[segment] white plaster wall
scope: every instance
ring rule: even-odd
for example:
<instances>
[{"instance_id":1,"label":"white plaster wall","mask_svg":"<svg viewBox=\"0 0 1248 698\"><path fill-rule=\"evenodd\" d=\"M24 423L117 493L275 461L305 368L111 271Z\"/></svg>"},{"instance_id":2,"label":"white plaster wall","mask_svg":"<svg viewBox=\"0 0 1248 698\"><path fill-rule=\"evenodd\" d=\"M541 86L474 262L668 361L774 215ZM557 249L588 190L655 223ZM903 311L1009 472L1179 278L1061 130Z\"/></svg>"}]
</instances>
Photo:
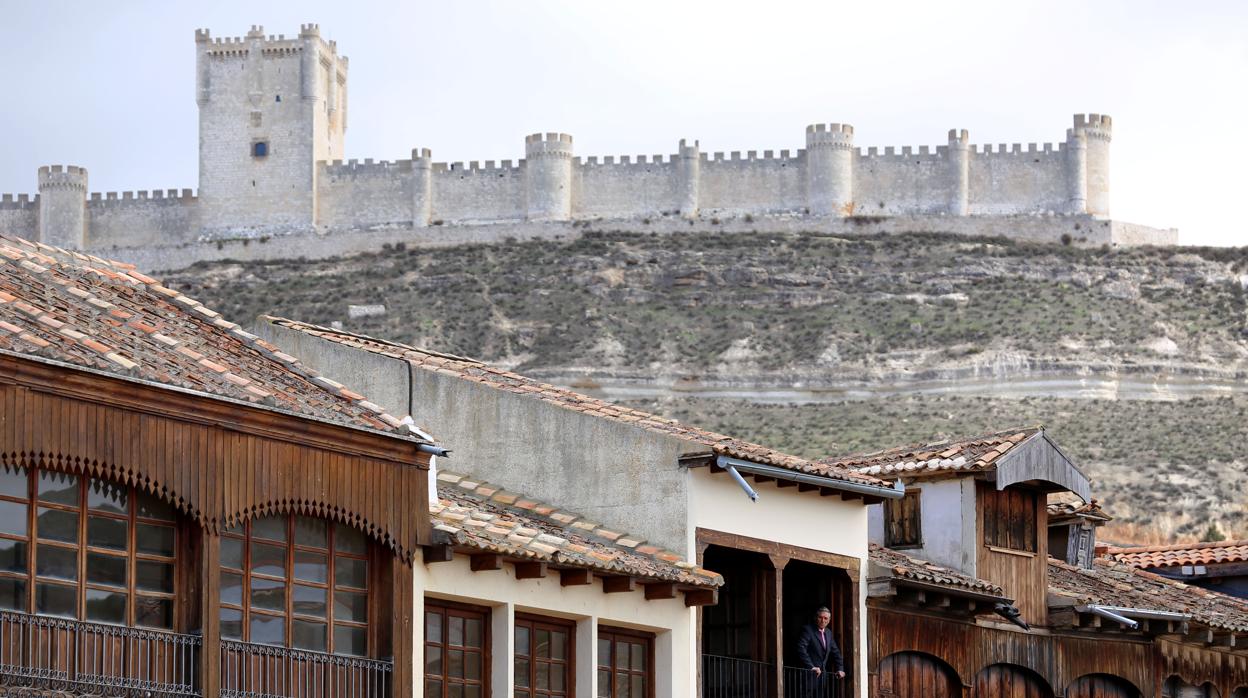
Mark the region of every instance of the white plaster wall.
<instances>
[{"instance_id":1,"label":"white plaster wall","mask_svg":"<svg viewBox=\"0 0 1248 698\"><path fill-rule=\"evenodd\" d=\"M426 596L491 607L493 659L491 695L497 698L512 697L512 639L514 635L512 620L518 611L575 620L577 624L576 649L576 695L591 697L596 695L596 628L607 624L655 633L655 698L686 698L697 695L696 609L685 608L682 594L675 599L646 601L640 584L635 592L604 594L600 580L586 586L561 587L557 572L537 580L517 580L510 564L497 571L472 572L466 556L456 556L452 562L429 564L415 563L415 607L413 615L415 662L419 674L423 665L423 607ZM424 681L416 681L416 696L422 695Z\"/></svg>"},{"instance_id":2,"label":"white plaster wall","mask_svg":"<svg viewBox=\"0 0 1248 698\"><path fill-rule=\"evenodd\" d=\"M999 145L995 152L983 152L992 146L972 148L969 161L969 213L973 215L1055 211L1067 211L1069 195L1065 149L1058 146L1051 146L1048 153L1034 143L1025 148L1016 143L1007 153L1004 144Z\"/></svg>"},{"instance_id":3,"label":"white plaster wall","mask_svg":"<svg viewBox=\"0 0 1248 698\"><path fill-rule=\"evenodd\" d=\"M151 191L117 193L93 194L86 204L88 223L87 243L91 247L160 245L193 241L199 228L199 202L194 196L155 191Z\"/></svg>"},{"instance_id":4,"label":"white plaster wall","mask_svg":"<svg viewBox=\"0 0 1248 698\"><path fill-rule=\"evenodd\" d=\"M752 151L747 153L733 152L726 159L723 152L701 159L699 198L699 205L703 215L718 213L731 214L759 214L784 211L799 212L806 207L804 157L760 157Z\"/></svg>"},{"instance_id":5,"label":"white plaster wall","mask_svg":"<svg viewBox=\"0 0 1248 698\"><path fill-rule=\"evenodd\" d=\"M868 508L859 500L846 501L836 497L822 497L812 492L797 492L795 487L781 489L772 484L753 484L760 498L753 503L727 474L712 475L707 468L692 468L690 472L689 506L691 545L695 527L709 529L857 558L860 562L859 597L860 631L855 646L864 649L858 653L857 675L865 678L860 682L861 698L867 696L867 620L866 605L868 562Z\"/></svg>"},{"instance_id":6,"label":"white plaster wall","mask_svg":"<svg viewBox=\"0 0 1248 698\"><path fill-rule=\"evenodd\" d=\"M411 161L373 163L352 161L345 163L321 164L317 182L318 194L318 221L322 226L335 227L366 226L388 224L410 224L413 219L413 183Z\"/></svg>"},{"instance_id":7,"label":"white plaster wall","mask_svg":"<svg viewBox=\"0 0 1248 698\"><path fill-rule=\"evenodd\" d=\"M488 162L484 168L474 162L465 167L463 163L455 163L449 167L441 163L434 163L432 175L432 203L431 220L436 221L453 221L458 220L479 221L522 220L526 213L525 168L516 166L494 167Z\"/></svg>"},{"instance_id":8,"label":"white plaster wall","mask_svg":"<svg viewBox=\"0 0 1248 698\"><path fill-rule=\"evenodd\" d=\"M574 217L618 217L656 215L663 211L679 210L677 165L672 162L657 162L648 157L646 162L637 162L606 164L591 163L573 166L573 197Z\"/></svg>"},{"instance_id":9,"label":"white plaster wall","mask_svg":"<svg viewBox=\"0 0 1248 698\"><path fill-rule=\"evenodd\" d=\"M856 155L854 162L854 214L869 216L909 214L938 214L946 212L955 183L948 158L941 151L948 150L942 146L936 153L914 152L908 146L901 153L876 155Z\"/></svg>"},{"instance_id":10,"label":"white plaster wall","mask_svg":"<svg viewBox=\"0 0 1248 698\"><path fill-rule=\"evenodd\" d=\"M905 549L905 553L972 575L976 575L977 521L975 505L975 481L969 477L917 483L913 487L921 489L920 505L922 536L922 547ZM872 536L872 542L883 544L882 505L872 506L872 517L879 519L879 538Z\"/></svg>"}]
</instances>

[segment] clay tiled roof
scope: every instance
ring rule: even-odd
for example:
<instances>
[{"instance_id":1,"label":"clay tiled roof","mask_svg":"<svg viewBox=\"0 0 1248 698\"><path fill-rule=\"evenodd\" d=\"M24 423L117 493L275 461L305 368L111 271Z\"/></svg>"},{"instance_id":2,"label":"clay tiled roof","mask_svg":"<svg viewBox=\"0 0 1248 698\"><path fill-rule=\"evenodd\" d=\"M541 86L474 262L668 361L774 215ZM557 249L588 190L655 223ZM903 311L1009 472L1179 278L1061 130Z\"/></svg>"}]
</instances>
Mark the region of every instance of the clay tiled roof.
<instances>
[{"instance_id":1,"label":"clay tiled roof","mask_svg":"<svg viewBox=\"0 0 1248 698\"><path fill-rule=\"evenodd\" d=\"M563 408L669 435L705 446L711 453L855 483L883 487L888 486L877 478L842 467L815 462L732 437L700 429L642 411L624 407L541 382L471 359L424 350L393 342L281 318L265 317L272 323L341 344L409 362L412 366L477 382L499 390L530 396Z\"/></svg>"},{"instance_id":2,"label":"clay tiled roof","mask_svg":"<svg viewBox=\"0 0 1248 698\"><path fill-rule=\"evenodd\" d=\"M1128 547L1108 548L1106 554L1122 563L1143 569L1170 567L1189 565L1202 565L1248 561L1248 540L1231 541L1144 547Z\"/></svg>"},{"instance_id":3,"label":"clay tiled roof","mask_svg":"<svg viewBox=\"0 0 1248 698\"><path fill-rule=\"evenodd\" d=\"M467 476L441 471L438 475L438 502L430 507L434 528L449 536L453 543L489 552L565 566L585 568L600 572L703 587L718 587L724 582L721 576L685 561L682 556L625 533L610 529L571 513Z\"/></svg>"},{"instance_id":4,"label":"clay tiled roof","mask_svg":"<svg viewBox=\"0 0 1248 698\"><path fill-rule=\"evenodd\" d=\"M1040 426L1005 431L989 435L922 445L901 447L872 453L822 459L820 462L834 468L851 469L864 474L885 478L903 476L910 477L955 472L973 472L991 470L997 458L1028 439L1042 432Z\"/></svg>"},{"instance_id":5,"label":"clay tiled roof","mask_svg":"<svg viewBox=\"0 0 1248 698\"><path fill-rule=\"evenodd\" d=\"M869 552L870 562L889 571L893 578L918 582L944 587L957 591L967 591L1005 599L1005 593L1002 587L991 582L973 577L891 549L871 544Z\"/></svg>"},{"instance_id":6,"label":"clay tiled roof","mask_svg":"<svg viewBox=\"0 0 1248 698\"><path fill-rule=\"evenodd\" d=\"M51 360L125 377L153 382L359 428L382 431L411 438L407 426L343 386L313 372L288 355L197 302L136 271L134 266L0 235L0 351Z\"/></svg>"},{"instance_id":7,"label":"clay tiled roof","mask_svg":"<svg viewBox=\"0 0 1248 698\"><path fill-rule=\"evenodd\" d=\"M1078 604L1092 604L1187 614L1196 622L1214 628L1239 632L1248 631L1248 602L1240 599L1168 579L1104 558L1096 558L1092 569L1082 569L1050 557L1049 561L1049 583L1051 596L1064 597Z\"/></svg>"},{"instance_id":8,"label":"clay tiled roof","mask_svg":"<svg viewBox=\"0 0 1248 698\"><path fill-rule=\"evenodd\" d=\"M1047 506L1050 522L1060 518L1077 517L1107 522L1113 519L1100 506L1098 501L1094 499L1089 503L1063 502L1049 503Z\"/></svg>"}]
</instances>

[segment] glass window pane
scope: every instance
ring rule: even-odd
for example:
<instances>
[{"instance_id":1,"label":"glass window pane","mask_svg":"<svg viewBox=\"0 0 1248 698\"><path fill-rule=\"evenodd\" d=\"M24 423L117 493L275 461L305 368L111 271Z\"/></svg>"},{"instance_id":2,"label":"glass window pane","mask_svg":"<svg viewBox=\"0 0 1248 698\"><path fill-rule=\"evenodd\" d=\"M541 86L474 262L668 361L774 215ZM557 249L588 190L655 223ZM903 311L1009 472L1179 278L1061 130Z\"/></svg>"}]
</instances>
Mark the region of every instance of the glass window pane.
<instances>
[{"instance_id":1,"label":"glass window pane","mask_svg":"<svg viewBox=\"0 0 1248 698\"><path fill-rule=\"evenodd\" d=\"M297 614L325 618L327 614L327 589L295 584L293 588L293 612Z\"/></svg>"},{"instance_id":2,"label":"glass window pane","mask_svg":"<svg viewBox=\"0 0 1248 698\"><path fill-rule=\"evenodd\" d=\"M136 544L137 552L147 554L173 557L175 549L175 529L170 526L157 525L140 522L136 524Z\"/></svg>"},{"instance_id":3,"label":"glass window pane","mask_svg":"<svg viewBox=\"0 0 1248 698\"><path fill-rule=\"evenodd\" d=\"M646 661L648 657L648 653L644 644L638 643L631 643L631 659L630 668L634 671L645 671L646 667Z\"/></svg>"},{"instance_id":4,"label":"glass window pane","mask_svg":"<svg viewBox=\"0 0 1248 698\"><path fill-rule=\"evenodd\" d=\"M127 575L128 561L126 557L97 553L88 553L86 578L89 583L121 587L125 587L127 583Z\"/></svg>"},{"instance_id":5,"label":"glass window pane","mask_svg":"<svg viewBox=\"0 0 1248 698\"><path fill-rule=\"evenodd\" d=\"M94 516L89 516L88 521L88 545L93 547L120 550L126 550L128 546L128 521L121 519L117 519Z\"/></svg>"},{"instance_id":6,"label":"glass window pane","mask_svg":"<svg viewBox=\"0 0 1248 698\"><path fill-rule=\"evenodd\" d=\"M427 642L433 642L442 643L442 613L433 611L426 611L426 617L425 634Z\"/></svg>"},{"instance_id":7,"label":"glass window pane","mask_svg":"<svg viewBox=\"0 0 1248 698\"><path fill-rule=\"evenodd\" d=\"M37 583L35 590L35 613L72 618L76 618L77 594L77 587L53 584Z\"/></svg>"},{"instance_id":8,"label":"glass window pane","mask_svg":"<svg viewBox=\"0 0 1248 698\"><path fill-rule=\"evenodd\" d=\"M623 641L617 641L615 644L615 651L614 666L618 669L627 669L629 666L629 647L630 643Z\"/></svg>"},{"instance_id":9,"label":"glass window pane","mask_svg":"<svg viewBox=\"0 0 1248 698\"><path fill-rule=\"evenodd\" d=\"M336 620L352 621L364 623L368 621L368 597L366 593L336 591L334 595L334 616Z\"/></svg>"},{"instance_id":10,"label":"glass window pane","mask_svg":"<svg viewBox=\"0 0 1248 698\"><path fill-rule=\"evenodd\" d=\"M6 539L0 539L0 571L23 573L27 572L28 543Z\"/></svg>"},{"instance_id":11,"label":"glass window pane","mask_svg":"<svg viewBox=\"0 0 1248 698\"><path fill-rule=\"evenodd\" d=\"M599 669L598 673L597 690L597 698L611 698L611 674L609 670L603 669Z\"/></svg>"},{"instance_id":12,"label":"glass window pane","mask_svg":"<svg viewBox=\"0 0 1248 698\"><path fill-rule=\"evenodd\" d=\"M547 691L551 688L549 679L550 665L543 663L536 663L534 668L535 688L542 691Z\"/></svg>"},{"instance_id":13,"label":"glass window pane","mask_svg":"<svg viewBox=\"0 0 1248 698\"><path fill-rule=\"evenodd\" d=\"M136 625L156 628L173 629L173 599L160 598L137 595L135 603L135 619Z\"/></svg>"},{"instance_id":14,"label":"glass window pane","mask_svg":"<svg viewBox=\"0 0 1248 698\"><path fill-rule=\"evenodd\" d=\"M367 551L366 539L363 533L357 529L343 524L335 524L335 550L346 553L364 555Z\"/></svg>"},{"instance_id":15,"label":"glass window pane","mask_svg":"<svg viewBox=\"0 0 1248 698\"><path fill-rule=\"evenodd\" d=\"M466 652L464 659L464 670L465 678L471 680L481 680L482 662L482 654L475 652Z\"/></svg>"},{"instance_id":16,"label":"glass window pane","mask_svg":"<svg viewBox=\"0 0 1248 698\"><path fill-rule=\"evenodd\" d=\"M464 685L457 683L449 683L447 687L447 692L448 698L465 698Z\"/></svg>"},{"instance_id":17,"label":"glass window pane","mask_svg":"<svg viewBox=\"0 0 1248 698\"><path fill-rule=\"evenodd\" d=\"M560 664L549 664L550 678L550 687L552 691L561 692L565 691L565 677L566 665Z\"/></svg>"},{"instance_id":18,"label":"glass window pane","mask_svg":"<svg viewBox=\"0 0 1248 698\"><path fill-rule=\"evenodd\" d=\"M174 506L153 495L143 492L138 492L136 497L137 503L137 516L141 518L153 519L172 522L175 518Z\"/></svg>"},{"instance_id":19,"label":"glass window pane","mask_svg":"<svg viewBox=\"0 0 1248 698\"><path fill-rule=\"evenodd\" d=\"M316 623L297 619L292 621L292 645L296 648L323 652L327 650L327 628L325 623Z\"/></svg>"},{"instance_id":20,"label":"glass window pane","mask_svg":"<svg viewBox=\"0 0 1248 698\"><path fill-rule=\"evenodd\" d=\"M78 543L78 528L79 516L77 512L73 512L39 507L36 525L39 539L52 540L74 543Z\"/></svg>"},{"instance_id":21,"label":"glass window pane","mask_svg":"<svg viewBox=\"0 0 1248 698\"><path fill-rule=\"evenodd\" d=\"M481 698L481 686L478 684L470 684L463 687L463 698Z\"/></svg>"},{"instance_id":22,"label":"glass window pane","mask_svg":"<svg viewBox=\"0 0 1248 698\"><path fill-rule=\"evenodd\" d=\"M40 470L38 478L38 499L42 501L80 507L79 492L79 479L76 475Z\"/></svg>"},{"instance_id":23,"label":"glass window pane","mask_svg":"<svg viewBox=\"0 0 1248 698\"><path fill-rule=\"evenodd\" d=\"M367 629L359 627L335 625L334 632L334 653L362 656L367 655Z\"/></svg>"},{"instance_id":24,"label":"glass window pane","mask_svg":"<svg viewBox=\"0 0 1248 698\"><path fill-rule=\"evenodd\" d=\"M528 627L517 625L515 629L515 654L523 656L530 656L529 641L530 632Z\"/></svg>"},{"instance_id":25,"label":"glass window pane","mask_svg":"<svg viewBox=\"0 0 1248 698\"><path fill-rule=\"evenodd\" d=\"M78 580L78 549L39 544L37 548L36 559L36 573L41 577L74 581Z\"/></svg>"},{"instance_id":26,"label":"glass window pane","mask_svg":"<svg viewBox=\"0 0 1248 698\"><path fill-rule=\"evenodd\" d=\"M25 468L7 466L0 466L0 495L16 497L25 499L29 497L27 472Z\"/></svg>"},{"instance_id":27,"label":"glass window pane","mask_svg":"<svg viewBox=\"0 0 1248 698\"><path fill-rule=\"evenodd\" d=\"M220 619L220 636L225 639L241 640L243 638L242 627L242 611L235 609L221 608L219 617Z\"/></svg>"},{"instance_id":28,"label":"glass window pane","mask_svg":"<svg viewBox=\"0 0 1248 698\"><path fill-rule=\"evenodd\" d=\"M298 550L294 551L294 579L324 583L328 582L328 563L327 554L309 551Z\"/></svg>"},{"instance_id":29,"label":"glass window pane","mask_svg":"<svg viewBox=\"0 0 1248 698\"><path fill-rule=\"evenodd\" d=\"M514 670L515 686L522 688L530 688L530 680L531 667L530 660L522 657L516 657L514 660Z\"/></svg>"},{"instance_id":30,"label":"glass window pane","mask_svg":"<svg viewBox=\"0 0 1248 698\"><path fill-rule=\"evenodd\" d=\"M478 618L467 618L464 624L464 640L463 645L467 647L479 648L483 648L483 621Z\"/></svg>"},{"instance_id":31,"label":"glass window pane","mask_svg":"<svg viewBox=\"0 0 1248 698\"><path fill-rule=\"evenodd\" d=\"M281 617L268 616L252 612L249 623L250 633L250 642L264 644L285 645L285 619Z\"/></svg>"},{"instance_id":32,"label":"glass window pane","mask_svg":"<svg viewBox=\"0 0 1248 698\"><path fill-rule=\"evenodd\" d=\"M28 524L28 505L6 500L0 500L0 532L15 535L27 536Z\"/></svg>"},{"instance_id":33,"label":"glass window pane","mask_svg":"<svg viewBox=\"0 0 1248 698\"><path fill-rule=\"evenodd\" d=\"M641 675L631 675L631 695L640 698L645 698L645 677Z\"/></svg>"},{"instance_id":34,"label":"glass window pane","mask_svg":"<svg viewBox=\"0 0 1248 698\"><path fill-rule=\"evenodd\" d=\"M244 541L238 539L228 538L222 538L221 543L220 554L221 566L241 570L243 569L244 545Z\"/></svg>"},{"instance_id":35,"label":"glass window pane","mask_svg":"<svg viewBox=\"0 0 1248 698\"><path fill-rule=\"evenodd\" d=\"M551 656L550 649L550 631L539 627L535 632L535 641L533 651L533 656L541 658L548 658Z\"/></svg>"},{"instance_id":36,"label":"glass window pane","mask_svg":"<svg viewBox=\"0 0 1248 698\"><path fill-rule=\"evenodd\" d=\"M252 608L256 608L285 612L285 583L281 581L251 577L251 591L250 604Z\"/></svg>"},{"instance_id":37,"label":"glass window pane","mask_svg":"<svg viewBox=\"0 0 1248 698\"><path fill-rule=\"evenodd\" d=\"M552 631L551 636L551 657L558 659L566 659L567 632L562 631Z\"/></svg>"},{"instance_id":38,"label":"glass window pane","mask_svg":"<svg viewBox=\"0 0 1248 698\"><path fill-rule=\"evenodd\" d=\"M359 588L367 588L367 561L336 556L335 561L335 585Z\"/></svg>"},{"instance_id":39,"label":"glass window pane","mask_svg":"<svg viewBox=\"0 0 1248 698\"><path fill-rule=\"evenodd\" d=\"M128 515L128 488L123 485L91 478L87 493L87 505L90 509Z\"/></svg>"},{"instance_id":40,"label":"glass window pane","mask_svg":"<svg viewBox=\"0 0 1248 698\"><path fill-rule=\"evenodd\" d=\"M609 638L599 638L598 643L597 655L598 657L597 662L599 666L611 667L611 660L612 644Z\"/></svg>"},{"instance_id":41,"label":"glass window pane","mask_svg":"<svg viewBox=\"0 0 1248 698\"><path fill-rule=\"evenodd\" d=\"M627 673L615 673L615 693L618 698L631 698L629 676ZM644 696L638 696L638 698L644 698Z\"/></svg>"},{"instance_id":42,"label":"glass window pane","mask_svg":"<svg viewBox=\"0 0 1248 698\"><path fill-rule=\"evenodd\" d=\"M442 698L443 694L443 686L442 682L437 680L427 679L425 683L425 690L424 695L428 698Z\"/></svg>"},{"instance_id":43,"label":"glass window pane","mask_svg":"<svg viewBox=\"0 0 1248 698\"><path fill-rule=\"evenodd\" d=\"M280 541L285 542L287 539L287 518L283 516L270 516L253 520L251 524L251 534L253 538L262 538L275 541Z\"/></svg>"},{"instance_id":44,"label":"glass window pane","mask_svg":"<svg viewBox=\"0 0 1248 698\"><path fill-rule=\"evenodd\" d=\"M324 549L328 547L328 524L325 520L307 517L294 517L294 542L298 545L313 547Z\"/></svg>"},{"instance_id":45,"label":"glass window pane","mask_svg":"<svg viewBox=\"0 0 1248 698\"><path fill-rule=\"evenodd\" d=\"M464 619L457 616L447 615L448 635L447 645L455 646L463 646L463 633Z\"/></svg>"},{"instance_id":46,"label":"glass window pane","mask_svg":"<svg viewBox=\"0 0 1248 698\"><path fill-rule=\"evenodd\" d=\"M136 570L136 589L144 591L151 591L173 593L174 585L173 564L144 560L137 560L135 564Z\"/></svg>"},{"instance_id":47,"label":"glass window pane","mask_svg":"<svg viewBox=\"0 0 1248 698\"><path fill-rule=\"evenodd\" d=\"M440 646L434 645L427 645L425 656L425 674L442 675L442 650Z\"/></svg>"},{"instance_id":48,"label":"glass window pane","mask_svg":"<svg viewBox=\"0 0 1248 698\"><path fill-rule=\"evenodd\" d=\"M227 604L242 605L242 587L243 589L242 575L223 571L220 576L220 601Z\"/></svg>"},{"instance_id":49,"label":"glass window pane","mask_svg":"<svg viewBox=\"0 0 1248 698\"><path fill-rule=\"evenodd\" d=\"M0 609L21 611L26 612L26 580L9 577L0 577Z\"/></svg>"},{"instance_id":50,"label":"glass window pane","mask_svg":"<svg viewBox=\"0 0 1248 698\"><path fill-rule=\"evenodd\" d=\"M447 677L463 679L463 650L448 649L447 654Z\"/></svg>"},{"instance_id":51,"label":"glass window pane","mask_svg":"<svg viewBox=\"0 0 1248 698\"><path fill-rule=\"evenodd\" d=\"M277 577L286 578L286 557L287 549L285 545L277 545L259 542L253 540L251 544L251 560L252 572Z\"/></svg>"},{"instance_id":52,"label":"glass window pane","mask_svg":"<svg viewBox=\"0 0 1248 698\"><path fill-rule=\"evenodd\" d=\"M123 624L127 623L127 596L126 592L91 589L86 589L86 619L94 621Z\"/></svg>"}]
</instances>

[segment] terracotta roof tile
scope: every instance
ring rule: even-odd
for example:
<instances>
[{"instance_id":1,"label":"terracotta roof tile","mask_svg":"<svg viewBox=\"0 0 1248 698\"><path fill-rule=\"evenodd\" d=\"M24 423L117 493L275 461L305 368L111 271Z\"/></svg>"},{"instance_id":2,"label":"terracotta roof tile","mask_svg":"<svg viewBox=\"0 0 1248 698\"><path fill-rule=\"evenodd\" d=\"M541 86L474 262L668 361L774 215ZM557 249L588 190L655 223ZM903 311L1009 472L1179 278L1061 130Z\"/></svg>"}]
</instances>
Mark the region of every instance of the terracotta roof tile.
<instances>
[{"instance_id":1,"label":"terracotta roof tile","mask_svg":"<svg viewBox=\"0 0 1248 698\"><path fill-rule=\"evenodd\" d=\"M967 591L1006 599L1005 592L1002 587L994 583L967 575L906 554L871 543L869 551L870 562L877 566L886 570L894 578L913 581L945 587L954 590Z\"/></svg>"},{"instance_id":2,"label":"terracotta roof tile","mask_svg":"<svg viewBox=\"0 0 1248 698\"><path fill-rule=\"evenodd\" d=\"M625 546L616 540L621 534L548 507L551 515L542 515L518 505L521 500L511 503L480 494L482 489L500 491L496 486L476 482L458 474L440 471L438 477L438 501L429 508L436 528L447 534L455 544L514 557L546 561L557 565L586 568L605 573L626 574L650 580L667 581L702 587L716 587L724 582L719 575L685 562L681 556L654 546ZM570 526L565 518L576 522Z\"/></svg>"},{"instance_id":3,"label":"terracotta roof tile","mask_svg":"<svg viewBox=\"0 0 1248 698\"><path fill-rule=\"evenodd\" d=\"M389 431L394 436L414 439L408 427L377 417L352 397L317 386L319 375L297 362L281 363L253 337L219 317L217 313L125 264L0 235L0 330L0 350L154 382L282 410L358 428Z\"/></svg>"},{"instance_id":4,"label":"terracotta roof tile","mask_svg":"<svg viewBox=\"0 0 1248 698\"><path fill-rule=\"evenodd\" d=\"M384 355L399 355L415 367L480 383L500 390L535 396L544 401L580 413L628 424L702 445L711 453L835 479L875 486L886 486L875 477L833 464L817 462L794 456L729 436L704 430L642 411L616 405L491 366L475 360L421 349L393 342L277 317L265 317L271 323L341 344Z\"/></svg>"},{"instance_id":5,"label":"terracotta roof tile","mask_svg":"<svg viewBox=\"0 0 1248 698\"><path fill-rule=\"evenodd\" d=\"M870 453L820 459L820 463L881 478L895 477L904 474L907 478L951 472L971 472L991 470L995 460L1018 444L1042 432L1042 427L1028 427L1008 430L988 435L929 444L906 446Z\"/></svg>"},{"instance_id":6,"label":"terracotta roof tile","mask_svg":"<svg viewBox=\"0 0 1248 698\"><path fill-rule=\"evenodd\" d=\"M1164 578L1106 558L1096 558L1091 569L1082 569L1050 557L1049 564L1050 597L1063 597L1078 604L1093 604L1189 614L1195 622L1214 628L1239 632L1248 631L1248 601Z\"/></svg>"},{"instance_id":7,"label":"terracotta roof tile","mask_svg":"<svg viewBox=\"0 0 1248 698\"><path fill-rule=\"evenodd\" d=\"M1117 561L1142 569L1150 569L1191 565L1202 565L1248 561L1248 540L1196 543L1165 546L1125 547L1109 548L1105 553Z\"/></svg>"}]
</instances>

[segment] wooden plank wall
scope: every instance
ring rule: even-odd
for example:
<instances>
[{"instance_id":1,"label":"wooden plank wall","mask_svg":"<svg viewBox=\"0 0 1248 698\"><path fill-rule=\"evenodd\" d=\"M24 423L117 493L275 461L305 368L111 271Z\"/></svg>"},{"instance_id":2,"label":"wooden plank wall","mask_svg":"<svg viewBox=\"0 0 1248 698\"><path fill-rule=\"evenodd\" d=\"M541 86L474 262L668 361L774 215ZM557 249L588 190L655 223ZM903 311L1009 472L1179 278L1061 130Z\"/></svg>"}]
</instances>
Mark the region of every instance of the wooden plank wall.
<instances>
[{"instance_id":1,"label":"wooden plank wall","mask_svg":"<svg viewBox=\"0 0 1248 698\"><path fill-rule=\"evenodd\" d=\"M357 526L410 563L419 545L430 542L427 508L427 470L415 465L301 443L294 439L243 432L220 424L190 422L161 414L58 395L21 386L0 384L0 458L7 464L42 467L103 477L134 485L168 500L211 532L249 518L272 513L299 513L323 517ZM182 401L194 399L180 394Z\"/></svg>"},{"instance_id":2,"label":"wooden plank wall","mask_svg":"<svg viewBox=\"0 0 1248 698\"><path fill-rule=\"evenodd\" d=\"M1014 598L1024 620L1031 625L1047 625L1047 563L1048 549L1046 497L1041 493L1016 486L999 493L991 483L978 483L979 512L977 577L999 584ZM1007 524L1034 543L1034 553L989 546L987 542L992 536L986 536L986 529ZM1025 508L1017 507L1022 502L1026 503ZM1021 496L1011 496L1016 492ZM1004 506L1007 502L1013 506Z\"/></svg>"}]
</instances>

